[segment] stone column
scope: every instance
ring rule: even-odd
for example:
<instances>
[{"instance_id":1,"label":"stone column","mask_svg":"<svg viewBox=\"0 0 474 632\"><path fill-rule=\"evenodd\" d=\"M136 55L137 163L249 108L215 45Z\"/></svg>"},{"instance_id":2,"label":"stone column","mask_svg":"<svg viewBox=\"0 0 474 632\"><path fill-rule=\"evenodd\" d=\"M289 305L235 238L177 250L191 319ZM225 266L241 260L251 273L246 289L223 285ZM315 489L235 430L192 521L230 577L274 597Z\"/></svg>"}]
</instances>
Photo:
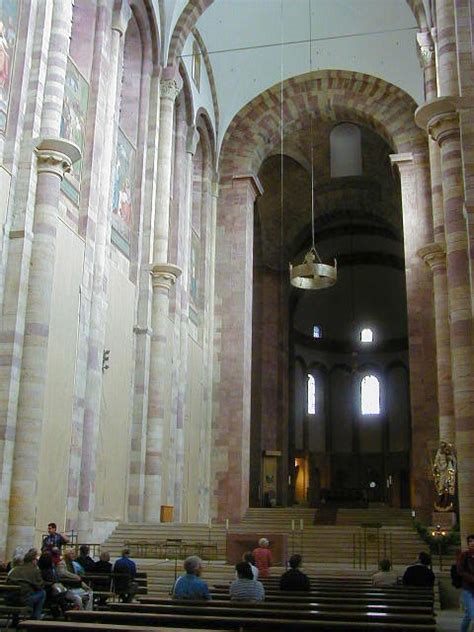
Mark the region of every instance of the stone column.
<instances>
[{"instance_id":1,"label":"stone column","mask_svg":"<svg viewBox=\"0 0 474 632\"><path fill-rule=\"evenodd\" d=\"M148 522L159 522L163 480L162 463L163 444L165 431L165 396L171 373L170 358L167 357L167 339L169 331L169 291L181 273L180 267L167 262L168 254L170 198L173 140L174 102L182 87L182 81L176 69L166 68L160 86L160 131L156 199L156 211L154 229L153 261L151 268L153 290L152 313L152 334L150 354L150 371L146 450L145 461L144 518Z\"/></svg>"},{"instance_id":2,"label":"stone column","mask_svg":"<svg viewBox=\"0 0 474 632\"><path fill-rule=\"evenodd\" d=\"M431 513L433 496L428 449L428 442L438 438L438 409L435 394L437 378L436 367L435 325L433 315L433 280L430 272L417 255L419 248L433 239L429 171L426 155L398 154L391 156L392 164L396 165L400 174L403 214L408 318L412 444L411 480L412 484L412 506L422 519L429 520Z\"/></svg>"},{"instance_id":3,"label":"stone column","mask_svg":"<svg viewBox=\"0 0 474 632\"><path fill-rule=\"evenodd\" d=\"M430 268L433 274L437 361L438 387L439 429L439 440L451 443L455 443L455 428L453 394L451 374L451 353L448 311L448 294L446 270L446 256L444 243L435 242L425 246L418 251L419 256Z\"/></svg>"},{"instance_id":4,"label":"stone column","mask_svg":"<svg viewBox=\"0 0 474 632\"><path fill-rule=\"evenodd\" d=\"M435 4L437 43L438 96L440 97L459 94L458 75L454 6L454 0L436 0Z\"/></svg>"},{"instance_id":5,"label":"stone column","mask_svg":"<svg viewBox=\"0 0 474 632\"><path fill-rule=\"evenodd\" d=\"M254 202L257 196L263 192L261 186L254 176L244 175L231 178L221 183L217 221L214 353L213 432L212 466L213 496L211 502L213 517L221 520L228 518L232 521L239 521L248 507L249 491L249 467L250 433L252 333L253 255Z\"/></svg>"},{"instance_id":6,"label":"stone column","mask_svg":"<svg viewBox=\"0 0 474 632\"><path fill-rule=\"evenodd\" d=\"M58 204L60 192L60 184L65 172L69 171L73 163L80 158L80 152L76 145L68 141L56 138L45 138L37 145L37 178L33 245L31 255L25 329L12 476L8 538L9 550L20 543L26 547L34 544L37 501L37 484L39 464L39 449L43 423L50 316L55 256Z\"/></svg>"},{"instance_id":7,"label":"stone column","mask_svg":"<svg viewBox=\"0 0 474 632\"><path fill-rule=\"evenodd\" d=\"M99 202L95 218L96 226L93 234L93 221L87 237L89 248L93 242L94 253L92 270L86 272L88 278L92 275L92 286L90 290L90 304L88 336L83 341L87 354L82 432L77 432L70 451L77 456L72 460L69 479L71 484L77 481L77 460L80 460L80 467L77 529L80 542L94 541L92 535L94 522L96 475L96 457L99 435L102 389L102 361L107 313L107 288L110 241L112 177L118 127L124 38L131 15L131 10L127 0L117 4L110 23L98 23L101 30L111 28L108 72L104 90L96 98L100 98L105 111L104 119L95 122L104 126L104 143L99 166L92 161L92 169L96 168L99 182L96 191ZM99 32L94 53L93 69L100 73L103 54L100 45L104 33ZM90 201L87 208L89 222L92 216Z\"/></svg>"},{"instance_id":8,"label":"stone column","mask_svg":"<svg viewBox=\"0 0 474 632\"><path fill-rule=\"evenodd\" d=\"M447 98L441 98L424 105L416 111L416 123L428 132L440 146L442 182L446 241L446 259L448 290L448 302L451 348L451 360L458 463L459 501L463 537L474 529L474 472L472 468L472 456L474 448L474 361L469 257L468 250L468 239L464 214L464 199L459 122L455 100Z\"/></svg>"}]
</instances>

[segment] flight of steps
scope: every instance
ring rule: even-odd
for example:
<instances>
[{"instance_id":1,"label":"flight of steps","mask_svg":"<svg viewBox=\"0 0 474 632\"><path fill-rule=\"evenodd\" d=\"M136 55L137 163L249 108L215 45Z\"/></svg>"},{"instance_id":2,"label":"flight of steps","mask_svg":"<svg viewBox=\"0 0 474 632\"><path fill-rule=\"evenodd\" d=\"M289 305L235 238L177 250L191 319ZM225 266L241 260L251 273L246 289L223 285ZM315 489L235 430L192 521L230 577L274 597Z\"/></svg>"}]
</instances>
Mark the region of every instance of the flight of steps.
<instances>
[{"instance_id":1,"label":"flight of steps","mask_svg":"<svg viewBox=\"0 0 474 632\"><path fill-rule=\"evenodd\" d=\"M382 557L391 557L394 564L401 569L415 560L420 550L427 549L412 526L409 512L391 509L383 506L374 506L367 509L339 509L335 525L314 525L315 509L299 507L289 508L250 508L239 524L230 524L229 533L253 532L258 538L270 533L286 533L288 537L288 554L301 553L304 558L304 566L310 574L332 573L336 567L343 565L346 572L352 568L355 559L354 572L368 571L373 572ZM225 564L225 545L226 533L224 523L213 524L211 529L205 524L163 523L159 524L121 523L103 545L113 557L118 556L125 542L164 541L168 538L180 538L189 542L212 542L218 545L218 560L205 563L206 579L210 581L225 581L233 577L233 567ZM175 572L175 564L171 554L169 560L138 560L140 569L148 571L150 592L166 592L172 586ZM370 528L362 551L360 547L365 532L360 525L379 523L383 525L378 531L378 544L376 530ZM182 561L178 560L176 567L179 574L182 568Z\"/></svg>"}]
</instances>

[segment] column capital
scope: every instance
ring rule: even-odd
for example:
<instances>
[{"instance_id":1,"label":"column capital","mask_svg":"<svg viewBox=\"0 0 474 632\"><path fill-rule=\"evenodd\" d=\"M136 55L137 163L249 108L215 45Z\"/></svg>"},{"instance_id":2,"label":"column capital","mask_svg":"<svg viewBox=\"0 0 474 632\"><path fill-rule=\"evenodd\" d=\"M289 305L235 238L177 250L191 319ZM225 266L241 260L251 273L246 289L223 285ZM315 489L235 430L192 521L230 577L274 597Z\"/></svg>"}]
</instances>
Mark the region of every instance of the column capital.
<instances>
[{"instance_id":1,"label":"column capital","mask_svg":"<svg viewBox=\"0 0 474 632\"><path fill-rule=\"evenodd\" d=\"M186 152L194 156L200 139L199 133L195 125L188 126L186 140Z\"/></svg>"},{"instance_id":2,"label":"column capital","mask_svg":"<svg viewBox=\"0 0 474 632\"><path fill-rule=\"evenodd\" d=\"M167 78L165 74L160 81L160 97L174 102L179 94L182 88L183 84L182 78L178 75L171 78Z\"/></svg>"},{"instance_id":3,"label":"column capital","mask_svg":"<svg viewBox=\"0 0 474 632\"><path fill-rule=\"evenodd\" d=\"M127 29L129 20L130 20L132 13L129 3L129 0L115 0L111 27L113 31L117 31L121 37L124 35Z\"/></svg>"},{"instance_id":4,"label":"column capital","mask_svg":"<svg viewBox=\"0 0 474 632\"><path fill-rule=\"evenodd\" d=\"M418 107L415 113L415 121L418 126L425 131L441 146L445 140L454 137L459 137L460 132L459 127L459 119L458 110L463 109L467 107L464 99L457 97L438 97Z\"/></svg>"},{"instance_id":5,"label":"column capital","mask_svg":"<svg viewBox=\"0 0 474 632\"><path fill-rule=\"evenodd\" d=\"M153 288L162 288L168 291L170 290L182 273L181 268L171 263L162 263L160 264L152 264L151 269L152 282Z\"/></svg>"},{"instance_id":6,"label":"column capital","mask_svg":"<svg viewBox=\"0 0 474 632\"><path fill-rule=\"evenodd\" d=\"M264 190L262 185L260 181L256 175L252 174L243 174L241 175L237 175L233 176L232 181L233 186L237 185L243 182L247 184L252 187L254 194L255 198L263 194Z\"/></svg>"},{"instance_id":7,"label":"column capital","mask_svg":"<svg viewBox=\"0 0 474 632\"><path fill-rule=\"evenodd\" d=\"M405 153L391 154L389 156L392 167L396 166L401 174L409 168L413 167L414 163L414 158L413 153L409 152L403 152Z\"/></svg>"},{"instance_id":8,"label":"column capital","mask_svg":"<svg viewBox=\"0 0 474 632\"><path fill-rule=\"evenodd\" d=\"M41 138L35 144L34 150L37 156L37 169L38 173L47 172L57 175L61 180L64 176L64 174L70 171L73 164L81 158L81 151L77 145L67 140L59 138Z\"/></svg>"},{"instance_id":9,"label":"column capital","mask_svg":"<svg viewBox=\"0 0 474 632\"><path fill-rule=\"evenodd\" d=\"M429 31L422 31L418 32L416 37L418 46L418 53L421 67L425 69L433 65L435 60L435 48L433 39Z\"/></svg>"},{"instance_id":10,"label":"column capital","mask_svg":"<svg viewBox=\"0 0 474 632\"><path fill-rule=\"evenodd\" d=\"M446 253L445 244L441 242L433 242L421 248L417 251L417 255L422 259L425 264L429 266L432 271L440 269L445 269L446 265Z\"/></svg>"}]
</instances>

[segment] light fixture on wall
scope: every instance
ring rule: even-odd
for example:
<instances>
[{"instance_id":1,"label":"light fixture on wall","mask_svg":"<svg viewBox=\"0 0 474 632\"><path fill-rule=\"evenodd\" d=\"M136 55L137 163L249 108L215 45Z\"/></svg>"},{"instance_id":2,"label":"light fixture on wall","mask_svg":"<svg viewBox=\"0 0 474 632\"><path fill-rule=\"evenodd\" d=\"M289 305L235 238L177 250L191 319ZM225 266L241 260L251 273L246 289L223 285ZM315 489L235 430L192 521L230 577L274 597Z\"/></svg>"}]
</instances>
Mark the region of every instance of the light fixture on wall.
<instances>
[{"instance_id":1,"label":"light fixture on wall","mask_svg":"<svg viewBox=\"0 0 474 632\"><path fill-rule=\"evenodd\" d=\"M311 214L312 236L312 246L305 255L303 263L294 266L291 262L289 263L290 279L291 285L298 288L306 290L318 290L327 288L333 286L337 280L337 263L334 259L334 265L323 264L315 246L314 195L314 159L313 136L313 116L310 112L310 137L311 159ZM312 71L312 32L311 9L311 0L308 0L310 37L309 38L309 66L310 74Z\"/></svg>"}]
</instances>

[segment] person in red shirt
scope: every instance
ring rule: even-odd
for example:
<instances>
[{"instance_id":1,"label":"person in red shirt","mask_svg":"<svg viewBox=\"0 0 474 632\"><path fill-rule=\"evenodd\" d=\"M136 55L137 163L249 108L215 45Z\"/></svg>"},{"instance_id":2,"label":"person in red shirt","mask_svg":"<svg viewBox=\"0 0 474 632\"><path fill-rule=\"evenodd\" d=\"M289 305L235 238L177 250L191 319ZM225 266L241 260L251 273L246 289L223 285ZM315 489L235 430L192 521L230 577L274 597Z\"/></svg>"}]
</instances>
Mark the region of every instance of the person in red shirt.
<instances>
[{"instance_id":1,"label":"person in red shirt","mask_svg":"<svg viewBox=\"0 0 474 632\"><path fill-rule=\"evenodd\" d=\"M262 538L258 542L259 546L253 550L253 555L255 559L255 564L259 572L259 577L269 577L269 569L272 565L272 556L271 552L269 548L269 542L266 538Z\"/></svg>"}]
</instances>

